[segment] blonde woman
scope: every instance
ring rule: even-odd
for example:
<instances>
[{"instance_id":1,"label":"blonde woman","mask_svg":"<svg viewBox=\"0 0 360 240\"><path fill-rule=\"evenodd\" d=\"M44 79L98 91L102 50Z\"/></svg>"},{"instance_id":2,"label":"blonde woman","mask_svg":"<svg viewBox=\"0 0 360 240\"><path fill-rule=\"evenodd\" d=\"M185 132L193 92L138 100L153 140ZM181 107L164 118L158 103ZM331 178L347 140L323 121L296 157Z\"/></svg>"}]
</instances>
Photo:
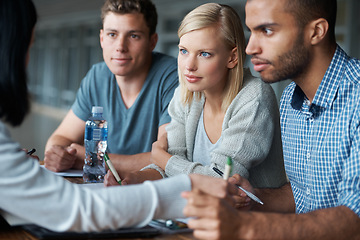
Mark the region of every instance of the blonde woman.
<instances>
[{"instance_id":1,"label":"blonde woman","mask_svg":"<svg viewBox=\"0 0 360 240\"><path fill-rule=\"evenodd\" d=\"M124 179L125 183L141 182L147 179L154 179L182 174L197 173L210 176L219 177L212 167L224 170L227 157L231 157L233 161L233 174L237 173L248 179L253 187L279 187L286 183L286 176L283 163L278 106L271 86L252 76L248 69L244 69L245 51L245 41L244 34L240 19L236 12L230 6L214 3L208 3L198 7L185 16L178 31L179 41L178 67L180 86L176 89L168 110L172 119L167 128L167 136L154 143L151 155L153 163L140 172L129 175ZM107 176L106 184L114 183L113 179Z\"/></svg>"}]
</instances>

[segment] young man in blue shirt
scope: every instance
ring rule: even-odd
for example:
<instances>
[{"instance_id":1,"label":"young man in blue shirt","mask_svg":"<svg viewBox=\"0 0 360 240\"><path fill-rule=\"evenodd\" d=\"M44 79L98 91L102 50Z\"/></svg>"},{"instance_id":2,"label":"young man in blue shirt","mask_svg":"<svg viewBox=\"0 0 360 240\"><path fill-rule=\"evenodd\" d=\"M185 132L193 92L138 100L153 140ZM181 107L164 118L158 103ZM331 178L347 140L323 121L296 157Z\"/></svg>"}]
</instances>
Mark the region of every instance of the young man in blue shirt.
<instances>
[{"instance_id":1,"label":"young man in blue shirt","mask_svg":"<svg viewBox=\"0 0 360 240\"><path fill-rule=\"evenodd\" d=\"M152 144L159 136L165 132L165 126L171 121L166 109L178 84L176 59L153 51L156 45L158 38L156 31L157 15L155 7L151 1L128 0L124 1L114 0L109 0L104 3L102 10L103 28L100 32L100 43L103 50L104 62L94 65L83 80L77 94L76 100L71 109L60 125L48 140L45 151L45 167L53 171L62 171L72 168L82 169L85 151L82 145L84 137L85 122L90 115L92 106L102 106L104 110L104 117L108 122L108 154L122 179L126 173L140 169L149 164L150 152Z\"/></svg>"},{"instance_id":2,"label":"young man in blue shirt","mask_svg":"<svg viewBox=\"0 0 360 240\"><path fill-rule=\"evenodd\" d=\"M184 196L190 201L184 211L187 216L197 217L189 221L189 226L195 229L194 235L200 239L360 239L360 61L349 57L335 42L336 0L248 0L246 7L246 24L251 32L246 52L251 55L255 70L259 72L263 81L270 83L289 79L293 81L285 90L282 96L280 109L285 168L290 182L279 189L253 189L246 180L236 176L231 180L255 192L264 202L263 206L253 203L253 210L279 212L283 213L238 212L222 199L194 190Z\"/></svg>"}]
</instances>

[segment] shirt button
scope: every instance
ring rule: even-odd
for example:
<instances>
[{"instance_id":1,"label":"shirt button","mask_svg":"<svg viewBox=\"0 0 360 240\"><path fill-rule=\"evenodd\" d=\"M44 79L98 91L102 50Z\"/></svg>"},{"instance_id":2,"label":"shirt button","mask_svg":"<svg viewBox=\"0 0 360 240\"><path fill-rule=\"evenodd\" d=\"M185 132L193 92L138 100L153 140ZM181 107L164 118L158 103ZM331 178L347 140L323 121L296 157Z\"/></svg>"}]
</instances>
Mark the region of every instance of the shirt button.
<instances>
[{"instance_id":1,"label":"shirt button","mask_svg":"<svg viewBox=\"0 0 360 240\"><path fill-rule=\"evenodd\" d=\"M306 194L309 195L310 195L310 188L307 187L306 190Z\"/></svg>"},{"instance_id":2,"label":"shirt button","mask_svg":"<svg viewBox=\"0 0 360 240\"><path fill-rule=\"evenodd\" d=\"M311 154L309 153L308 152L306 156L308 160L309 159L310 159Z\"/></svg>"},{"instance_id":3,"label":"shirt button","mask_svg":"<svg viewBox=\"0 0 360 240\"><path fill-rule=\"evenodd\" d=\"M309 118L310 123L312 123L314 120L314 118L312 117Z\"/></svg>"}]
</instances>

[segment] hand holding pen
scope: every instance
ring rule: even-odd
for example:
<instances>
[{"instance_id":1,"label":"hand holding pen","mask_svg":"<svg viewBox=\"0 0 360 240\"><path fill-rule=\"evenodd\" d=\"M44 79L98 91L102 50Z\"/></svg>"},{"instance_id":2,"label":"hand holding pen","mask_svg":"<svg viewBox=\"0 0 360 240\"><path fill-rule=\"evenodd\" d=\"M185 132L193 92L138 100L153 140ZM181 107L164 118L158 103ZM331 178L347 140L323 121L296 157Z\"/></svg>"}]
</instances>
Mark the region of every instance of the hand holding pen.
<instances>
[{"instance_id":1,"label":"hand holding pen","mask_svg":"<svg viewBox=\"0 0 360 240\"><path fill-rule=\"evenodd\" d=\"M105 162L107 165L110 171L116 180L116 181L120 186L121 184L121 180L115 168L109 158L107 153L105 153L104 158ZM109 184L105 183L103 184L107 185Z\"/></svg>"},{"instance_id":2,"label":"hand holding pen","mask_svg":"<svg viewBox=\"0 0 360 240\"><path fill-rule=\"evenodd\" d=\"M230 157L227 158L227 163L225 167L225 174L220 170L218 168L214 167L213 168L214 171L221 176L223 176L223 177L226 181L230 175L232 167L232 161ZM249 197L256 202L262 205L263 205L263 202L256 196L252 193L246 190L240 186L236 186L241 190Z\"/></svg>"}]
</instances>

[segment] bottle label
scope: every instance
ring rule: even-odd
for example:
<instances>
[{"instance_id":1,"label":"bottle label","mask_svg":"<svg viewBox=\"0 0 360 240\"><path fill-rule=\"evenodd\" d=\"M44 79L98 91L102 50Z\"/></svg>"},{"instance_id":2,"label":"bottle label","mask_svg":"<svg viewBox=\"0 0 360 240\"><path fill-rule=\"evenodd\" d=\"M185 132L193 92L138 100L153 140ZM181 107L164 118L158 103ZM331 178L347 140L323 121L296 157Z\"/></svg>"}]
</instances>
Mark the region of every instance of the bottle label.
<instances>
[{"instance_id":1,"label":"bottle label","mask_svg":"<svg viewBox=\"0 0 360 240\"><path fill-rule=\"evenodd\" d=\"M102 130L101 128L95 128L94 130L93 128L93 133L92 140L97 141L103 140L101 138L102 133L101 129Z\"/></svg>"}]
</instances>

